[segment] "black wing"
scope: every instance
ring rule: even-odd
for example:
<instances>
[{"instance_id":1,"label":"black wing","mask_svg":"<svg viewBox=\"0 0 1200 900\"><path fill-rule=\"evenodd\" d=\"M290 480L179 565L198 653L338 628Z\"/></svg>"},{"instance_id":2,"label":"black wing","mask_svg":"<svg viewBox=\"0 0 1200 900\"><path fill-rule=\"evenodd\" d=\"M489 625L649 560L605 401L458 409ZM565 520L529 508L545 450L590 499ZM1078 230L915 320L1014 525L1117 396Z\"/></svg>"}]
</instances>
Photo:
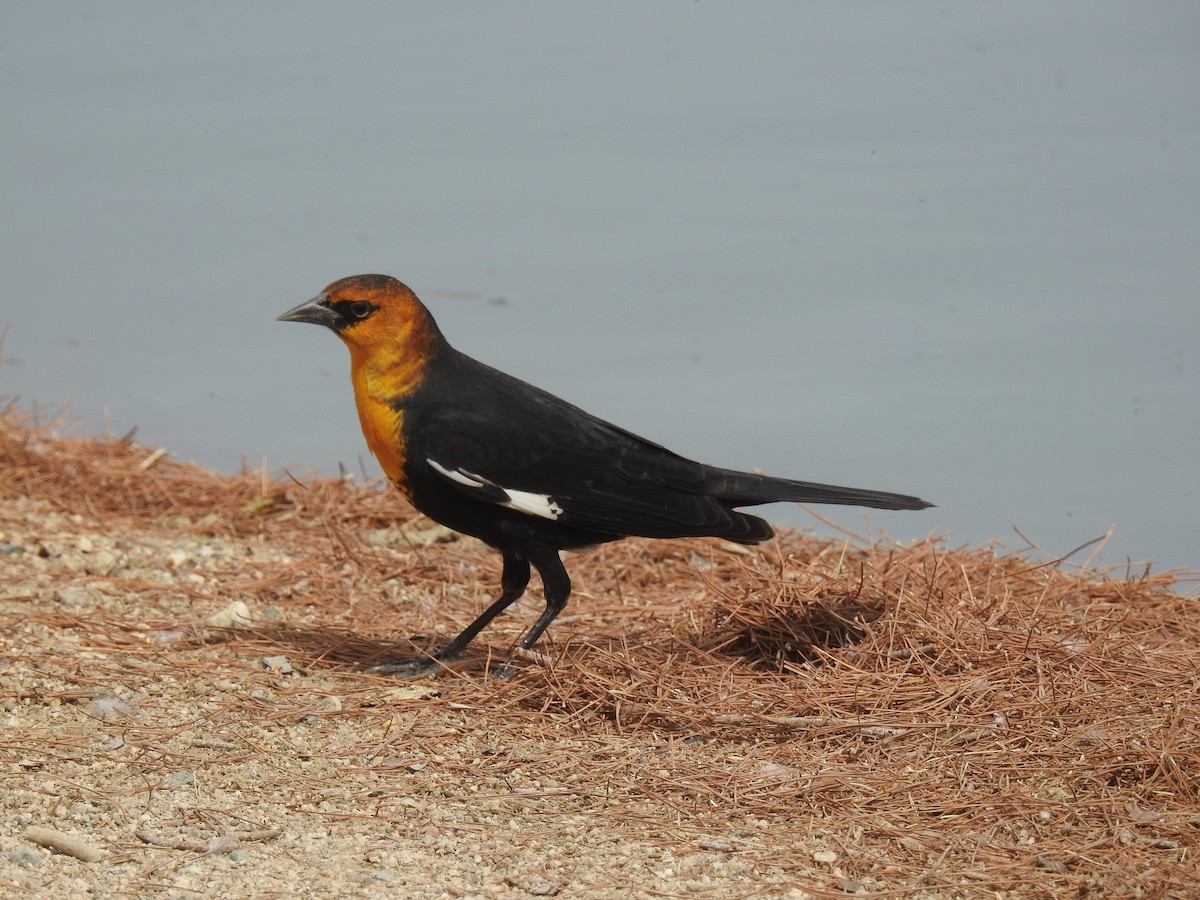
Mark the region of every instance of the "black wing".
<instances>
[{"instance_id":1,"label":"black wing","mask_svg":"<svg viewBox=\"0 0 1200 900\"><path fill-rule=\"evenodd\" d=\"M729 500L713 494L713 470L602 420L546 392L459 354L456 366L441 366L441 377L424 385L405 415L410 467L424 464L464 495L604 535L680 536L723 535L735 540L758 541L770 536L770 528L760 520L734 511Z\"/></svg>"},{"instance_id":2,"label":"black wing","mask_svg":"<svg viewBox=\"0 0 1200 900\"><path fill-rule=\"evenodd\" d=\"M744 542L763 541L773 533L764 520L738 512L737 507L781 501L841 504L893 509L922 509L931 504L912 496L769 477L703 465L598 418L542 390L453 351L454 363L439 367L439 376L422 387L420 401L406 414L410 465L426 465L462 494L573 527L612 536L633 535L656 537L713 535Z\"/></svg>"}]
</instances>

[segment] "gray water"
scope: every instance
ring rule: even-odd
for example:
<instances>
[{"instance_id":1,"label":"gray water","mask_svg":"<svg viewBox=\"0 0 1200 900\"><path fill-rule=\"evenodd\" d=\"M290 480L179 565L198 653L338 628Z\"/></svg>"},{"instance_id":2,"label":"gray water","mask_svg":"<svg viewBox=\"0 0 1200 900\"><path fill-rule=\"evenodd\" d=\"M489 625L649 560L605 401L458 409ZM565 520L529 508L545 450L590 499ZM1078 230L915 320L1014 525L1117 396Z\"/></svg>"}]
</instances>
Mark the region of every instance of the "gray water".
<instances>
[{"instance_id":1,"label":"gray water","mask_svg":"<svg viewBox=\"0 0 1200 900\"><path fill-rule=\"evenodd\" d=\"M923 513L869 513L869 529L903 539L945 532L951 544L1024 545L1014 526L1049 553L1061 554L1116 527L1100 559L1200 566L1200 358L1200 5L1184 3L705 3L699 3L5 4L0 17L0 324L8 322L0 394L53 410L68 397L85 430L140 428L140 439L227 472L251 462L335 472L367 455L351 403L345 349L327 332L273 320L338 277L361 272L394 273L427 298L444 330L460 348L688 455L722 465L922 495L939 506ZM797 507L776 506L770 517L828 533ZM862 511L825 509L833 520L862 531Z\"/></svg>"}]
</instances>

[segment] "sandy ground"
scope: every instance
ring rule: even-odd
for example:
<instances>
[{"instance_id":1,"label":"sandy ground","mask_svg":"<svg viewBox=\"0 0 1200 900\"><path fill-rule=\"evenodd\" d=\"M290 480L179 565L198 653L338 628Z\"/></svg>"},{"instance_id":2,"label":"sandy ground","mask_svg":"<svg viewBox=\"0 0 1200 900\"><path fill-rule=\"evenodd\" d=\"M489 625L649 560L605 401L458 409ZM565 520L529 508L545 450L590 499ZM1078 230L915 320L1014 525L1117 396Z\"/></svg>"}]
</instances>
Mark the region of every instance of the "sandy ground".
<instances>
[{"instance_id":1,"label":"sandy ground","mask_svg":"<svg viewBox=\"0 0 1200 900\"><path fill-rule=\"evenodd\" d=\"M255 474L226 479L129 442L76 440L8 417L0 417L0 892L7 896L489 897L1126 896L1195 896L1200 800L1200 625L1192 575L1141 570L1083 571L1032 553L836 541L793 535L749 551L712 541L626 541L568 559L577 588L571 607L512 679L485 678L540 607L536 591L492 626L456 670L408 682L361 673L363 665L417 652L452 634L489 601L500 576L497 555L473 541L444 534L379 487Z\"/></svg>"}]
</instances>

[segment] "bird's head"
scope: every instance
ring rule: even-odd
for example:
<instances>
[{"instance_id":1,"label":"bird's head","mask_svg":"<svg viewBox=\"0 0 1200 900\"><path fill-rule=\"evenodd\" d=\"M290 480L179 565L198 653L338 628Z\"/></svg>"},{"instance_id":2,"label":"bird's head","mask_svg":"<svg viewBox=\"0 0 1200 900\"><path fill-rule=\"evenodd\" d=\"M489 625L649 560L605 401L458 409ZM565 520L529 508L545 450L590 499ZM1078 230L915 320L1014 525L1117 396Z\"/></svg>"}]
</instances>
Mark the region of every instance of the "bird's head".
<instances>
[{"instance_id":1,"label":"bird's head","mask_svg":"<svg viewBox=\"0 0 1200 900\"><path fill-rule=\"evenodd\" d=\"M411 290L396 279L382 275L357 275L335 281L313 299L284 313L278 319L322 325L334 331L349 348L351 359L351 376L365 430L369 419L381 414L386 420L391 414L387 409L410 395L427 375L432 361L447 345L431 315ZM383 403L383 412L371 411L375 403Z\"/></svg>"},{"instance_id":2,"label":"bird's head","mask_svg":"<svg viewBox=\"0 0 1200 900\"><path fill-rule=\"evenodd\" d=\"M283 313L277 320L302 322L321 325L331 329L349 345L363 343L371 337L405 325L415 319L428 318L427 311L409 288L391 276L370 274L347 277L334 282L312 299Z\"/></svg>"},{"instance_id":3,"label":"bird's head","mask_svg":"<svg viewBox=\"0 0 1200 900\"><path fill-rule=\"evenodd\" d=\"M385 275L367 274L347 277L334 282L312 299L280 315L277 319L322 325L332 330L347 344L356 362L381 361L407 355L427 355L442 339L429 312L411 290L397 279Z\"/></svg>"}]
</instances>

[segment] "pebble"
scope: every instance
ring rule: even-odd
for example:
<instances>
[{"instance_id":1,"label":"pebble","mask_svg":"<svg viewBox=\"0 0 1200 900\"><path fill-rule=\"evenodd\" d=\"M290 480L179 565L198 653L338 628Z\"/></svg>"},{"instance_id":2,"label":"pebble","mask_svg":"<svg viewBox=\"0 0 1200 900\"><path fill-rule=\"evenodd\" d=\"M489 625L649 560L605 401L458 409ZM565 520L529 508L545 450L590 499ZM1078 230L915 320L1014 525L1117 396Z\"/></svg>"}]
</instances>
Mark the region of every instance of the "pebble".
<instances>
[{"instance_id":1,"label":"pebble","mask_svg":"<svg viewBox=\"0 0 1200 900\"><path fill-rule=\"evenodd\" d=\"M194 773L183 771L169 774L162 782L162 787L166 789L175 789L187 786L195 783L196 779Z\"/></svg>"},{"instance_id":2,"label":"pebble","mask_svg":"<svg viewBox=\"0 0 1200 900\"><path fill-rule=\"evenodd\" d=\"M367 545L373 547L387 547L401 542L403 538L399 532L392 529L385 528L368 530L364 536L364 540Z\"/></svg>"},{"instance_id":3,"label":"pebble","mask_svg":"<svg viewBox=\"0 0 1200 900\"><path fill-rule=\"evenodd\" d=\"M1067 865L1061 861L1053 860L1043 856L1038 856L1036 862L1037 869L1038 868L1058 873L1066 873L1068 869Z\"/></svg>"},{"instance_id":4,"label":"pebble","mask_svg":"<svg viewBox=\"0 0 1200 900\"><path fill-rule=\"evenodd\" d=\"M423 546L435 543L441 543L455 541L459 536L458 532L441 525L436 525L431 527L407 532L400 538L404 543L414 546Z\"/></svg>"},{"instance_id":5,"label":"pebble","mask_svg":"<svg viewBox=\"0 0 1200 900\"><path fill-rule=\"evenodd\" d=\"M739 848L732 842L717 837L702 835L696 839L696 844L703 849L719 852L728 853L736 852Z\"/></svg>"},{"instance_id":6,"label":"pebble","mask_svg":"<svg viewBox=\"0 0 1200 900\"><path fill-rule=\"evenodd\" d=\"M224 609L214 614L207 619L207 624L213 627L245 627L251 624L252 618L249 608L244 601L238 600L231 603Z\"/></svg>"},{"instance_id":7,"label":"pebble","mask_svg":"<svg viewBox=\"0 0 1200 900\"><path fill-rule=\"evenodd\" d=\"M119 561L114 554L106 550L99 550L88 557L84 569L90 574L102 576L107 576L118 567Z\"/></svg>"},{"instance_id":8,"label":"pebble","mask_svg":"<svg viewBox=\"0 0 1200 900\"><path fill-rule=\"evenodd\" d=\"M80 837L43 826L28 825L23 836L34 843L51 849L59 853L71 856L84 862L96 862L105 856L103 850Z\"/></svg>"},{"instance_id":9,"label":"pebble","mask_svg":"<svg viewBox=\"0 0 1200 900\"><path fill-rule=\"evenodd\" d=\"M537 873L510 876L505 880L509 886L535 896L553 896L559 893L562 889L561 885Z\"/></svg>"},{"instance_id":10,"label":"pebble","mask_svg":"<svg viewBox=\"0 0 1200 900\"><path fill-rule=\"evenodd\" d=\"M26 868L40 867L44 864L44 860L39 852L30 846L23 844L15 844L8 854L9 861Z\"/></svg>"},{"instance_id":11,"label":"pebble","mask_svg":"<svg viewBox=\"0 0 1200 900\"><path fill-rule=\"evenodd\" d=\"M91 713L105 720L130 716L135 712L133 706L120 698L110 695L105 695L91 700L89 706Z\"/></svg>"},{"instance_id":12,"label":"pebble","mask_svg":"<svg viewBox=\"0 0 1200 900\"><path fill-rule=\"evenodd\" d=\"M95 603L99 596L98 592L90 588L74 586L69 586L57 589L54 593L55 600L66 607L73 608L83 607Z\"/></svg>"}]
</instances>

